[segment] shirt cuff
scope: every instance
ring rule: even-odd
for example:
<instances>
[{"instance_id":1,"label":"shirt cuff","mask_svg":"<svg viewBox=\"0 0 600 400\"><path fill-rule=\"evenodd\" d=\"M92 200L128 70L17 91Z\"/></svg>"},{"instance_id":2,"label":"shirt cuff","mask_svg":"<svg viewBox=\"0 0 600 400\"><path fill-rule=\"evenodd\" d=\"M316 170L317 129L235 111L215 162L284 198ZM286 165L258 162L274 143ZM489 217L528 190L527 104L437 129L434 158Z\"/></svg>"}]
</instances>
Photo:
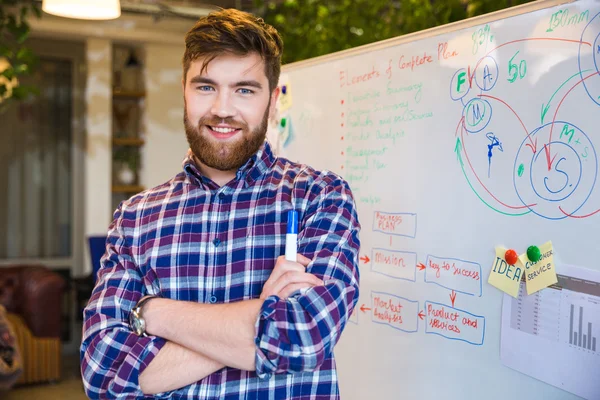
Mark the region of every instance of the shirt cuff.
<instances>
[{"instance_id":1,"label":"shirt cuff","mask_svg":"<svg viewBox=\"0 0 600 400\"><path fill-rule=\"evenodd\" d=\"M287 372L291 368L290 360L301 356L301 348L297 345L292 345L287 338L282 337L280 330L285 330L290 327L278 326L280 323L286 324L286 322L277 322L286 320L285 316L287 313L286 303L276 296L270 296L264 302L259 313L255 326L256 339L255 337L256 353L255 360L257 376L261 379L269 379L273 373Z\"/></svg>"},{"instance_id":2,"label":"shirt cuff","mask_svg":"<svg viewBox=\"0 0 600 400\"><path fill-rule=\"evenodd\" d=\"M154 336L148 337L139 337L125 358L114 379L112 391L116 393L120 393L127 392L132 385L140 391L136 395L144 396L139 384L139 376L147 367L166 343L165 339Z\"/></svg>"}]
</instances>

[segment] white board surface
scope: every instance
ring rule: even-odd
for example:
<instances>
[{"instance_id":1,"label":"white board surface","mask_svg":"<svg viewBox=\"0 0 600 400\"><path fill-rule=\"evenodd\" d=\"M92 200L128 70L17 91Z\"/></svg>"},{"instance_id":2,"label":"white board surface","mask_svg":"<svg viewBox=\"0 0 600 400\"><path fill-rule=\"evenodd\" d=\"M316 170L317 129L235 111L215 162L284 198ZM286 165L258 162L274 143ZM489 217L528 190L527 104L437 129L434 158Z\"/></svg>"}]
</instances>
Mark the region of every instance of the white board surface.
<instances>
[{"instance_id":1,"label":"white board surface","mask_svg":"<svg viewBox=\"0 0 600 400\"><path fill-rule=\"evenodd\" d=\"M358 306L336 349L342 399L572 399L578 397L502 365L500 355L502 292L486 283L498 245L524 252L528 246L553 241L557 273L562 263L600 270L596 253L600 240L600 187L597 181L600 144L600 2L583 1L560 5L555 1L542 1L462 23L284 67L281 82L286 88L277 145L282 156L343 175L350 183L356 198L361 226L361 292Z\"/></svg>"}]
</instances>

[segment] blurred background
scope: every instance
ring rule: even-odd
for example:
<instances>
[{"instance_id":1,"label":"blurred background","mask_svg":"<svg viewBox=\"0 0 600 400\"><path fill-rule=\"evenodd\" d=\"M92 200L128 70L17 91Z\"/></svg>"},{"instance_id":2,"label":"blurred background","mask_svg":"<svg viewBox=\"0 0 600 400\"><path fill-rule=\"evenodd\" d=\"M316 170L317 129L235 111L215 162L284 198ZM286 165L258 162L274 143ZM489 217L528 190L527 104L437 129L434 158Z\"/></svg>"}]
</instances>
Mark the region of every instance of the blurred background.
<instances>
[{"instance_id":1,"label":"blurred background","mask_svg":"<svg viewBox=\"0 0 600 400\"><path fill-rule=\"evenodd\" d=\"M220 8L235 8L259 15L280 32L284 40L284 63L295 62L453 22L523 3L518 0L331 0L229 0L215 1L181 0L55 0L36 1L0 0L0 399L85 399L79 369L82 311L92 290L108 226L118 203L145 189L162 183L178 173L188 145L182 128L183 104L181 85L184 36L198 18Z\"/></svg>"}]
</instances>

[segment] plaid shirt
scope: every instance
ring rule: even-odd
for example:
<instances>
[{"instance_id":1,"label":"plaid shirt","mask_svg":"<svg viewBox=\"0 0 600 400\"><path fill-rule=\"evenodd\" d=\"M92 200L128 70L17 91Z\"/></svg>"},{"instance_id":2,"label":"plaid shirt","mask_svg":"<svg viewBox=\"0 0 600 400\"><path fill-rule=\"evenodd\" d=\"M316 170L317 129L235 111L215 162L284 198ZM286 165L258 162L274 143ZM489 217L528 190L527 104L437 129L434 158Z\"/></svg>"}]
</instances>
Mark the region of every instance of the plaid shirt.
<instances>
[{"instance_id":1,"label":"plaid shirt","mask_svg":"<svg viewBox=\"0 0 600 400\"><path fill-rule=\"evenodd\" d=\"M276 258L284 253L287 211L293 208L299 212L298 252L311 259L307 271L324 280L325 285L298 292L286 300L271 296L264 301L255 325L256 371L245 371L226 367L193 384L174 391L152 396L156 398L219 399L339 399L339 392L333 349L358 299L358 277L359 225L351 191L344 180L330 172L320 172L273 155L266 141L257 154L238 170L235 179L221 187L202 175L193 162L189 151L183 166L184 171L165 184L144 192L121 204L109 229L106 252L102 260L97 284L84 313L84 326L81 352L82 374L87 395L91 398L144 398L138 383L139 375L167 342L161 337L137 337L128 326L129 312L144 294L158 294L165 298L204 303L225 303L258 298L275 265Z\"/></svg>"}]
</instances>

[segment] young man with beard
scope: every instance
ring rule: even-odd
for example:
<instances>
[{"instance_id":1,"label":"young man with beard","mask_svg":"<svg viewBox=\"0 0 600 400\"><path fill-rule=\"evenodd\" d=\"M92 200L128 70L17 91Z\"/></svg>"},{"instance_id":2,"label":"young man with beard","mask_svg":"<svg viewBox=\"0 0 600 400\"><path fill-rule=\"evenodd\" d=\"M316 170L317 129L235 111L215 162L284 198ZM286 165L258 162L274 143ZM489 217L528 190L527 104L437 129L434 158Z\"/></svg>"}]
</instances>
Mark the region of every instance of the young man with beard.
<instances>
[{"instance_id":1,"label":"young man with beard","mask_svg":"<svg viewBox=\"0 0 600 400\"><path fill-rule=\"evenodd\" d=\"M339 176L275 157L265 139L269 114L273 112L277 100L282 42L275 29L249 14L234 10L222 10L200 20L187 35L183 62L184 124L190 149L183 163L183 171L167 183L146 191L121 204L110 227L98 282L86 309L81 353L83 381L90 398L141 398L145 396L205 399L339 399L339 393L333 349L358 299L358 275L359 225L349 185ZM299 211L298 262L286 261L284 257L287 210Z\"/></svg>"}]
</instances>

